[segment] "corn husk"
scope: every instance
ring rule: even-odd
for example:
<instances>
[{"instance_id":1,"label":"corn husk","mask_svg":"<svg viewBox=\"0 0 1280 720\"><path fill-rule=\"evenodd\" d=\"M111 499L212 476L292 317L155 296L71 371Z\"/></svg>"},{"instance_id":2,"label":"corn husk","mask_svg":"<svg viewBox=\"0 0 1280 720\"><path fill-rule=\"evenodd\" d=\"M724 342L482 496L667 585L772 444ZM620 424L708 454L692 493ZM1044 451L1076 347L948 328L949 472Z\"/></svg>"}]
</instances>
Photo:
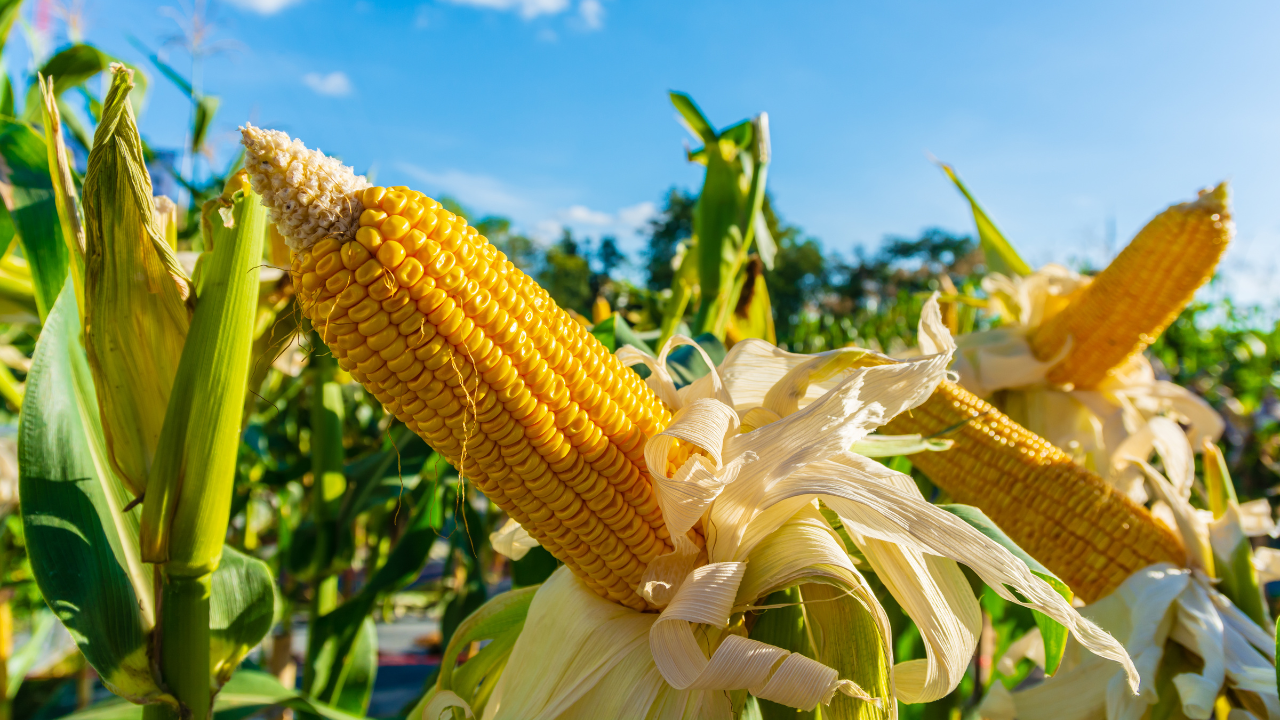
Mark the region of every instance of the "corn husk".
<instances>
[{"instance_id":1,"label":"corn husk","mask_svg":"<svg viewBox=\"0 0 1280 720\"><path fill-rule=\"evenodd\" d=\"M156 451L179 360L190 324L189 285L157 216L140 140L128 96L133 85L130 70L115 69L84 182L85 234L85 344L98 393L99 407L112 467L134 495L143 493Z\"/></svg>"}]
</instances>

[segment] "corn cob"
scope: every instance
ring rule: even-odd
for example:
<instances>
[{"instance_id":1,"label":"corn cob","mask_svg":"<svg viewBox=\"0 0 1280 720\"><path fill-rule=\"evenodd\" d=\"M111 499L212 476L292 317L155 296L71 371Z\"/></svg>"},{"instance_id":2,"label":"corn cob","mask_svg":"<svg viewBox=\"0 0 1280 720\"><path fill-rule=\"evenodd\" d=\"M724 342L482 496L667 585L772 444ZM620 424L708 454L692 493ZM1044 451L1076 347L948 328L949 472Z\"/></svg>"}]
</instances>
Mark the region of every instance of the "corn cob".
<instances>
[{"instance_id":1,"label":"corn cob","mask_svg":"<svg viewBox=\"0 0 1280 720\"><path fill-rule=\"evenodd\" d=\"M644 383L471 226L433 200L405 187L366 187L345 167L340 175L286 135L246 127L247 165L294 253L291 267L301 307L343 368L375 395L388 411L411 428L600 595L640 610L649 606L636 592L646 565L672 546L649 480L643 454L645 440L669 424L670 412ZM303 191L312 199L329 196L328 206L313 212L298 200Z\"/></svg>"},{"instance_id":2,"label":"corn cob","mask_svg":"<svg viewBox=\"0 0 1280 720\"><path fill-rule=\"evenodd\" d=\"M1197 289L1211 277L1235 230L1229 212L1227 187L1224 182L1211 191L1202 191L1197 201L1171 206L1147 224L1130 243L1089 285L1075 293L1063 310L1045 321L1029 338L1035 356L1044 362L1057 356L1069 340L1072 344L1066 355L1047 372L1050 383L1090 389L1106 378L1108 373L1151 344L1192 299Z\"/></svg>"},{"instance_id":3,"label":"corn cob","mask_svg":"<svg viewBox=\"0 0 1280 720\"><path fill-rule=\"evenodd\" d=\"M1123 494L1115 491L1099 477L1074 463L1064 452L1009 419L986 402L957 385L944 381L924 404L893 419L884 429L885 434L944 434L956 442L949 451L920 453L911 457L914 464L957 502L978 506L1020 546L1066 582L1086 602L1106 596L1135 571L1158 562L1186 563L1186 553L1178 536Z\"/></svg>"}]
</instances>

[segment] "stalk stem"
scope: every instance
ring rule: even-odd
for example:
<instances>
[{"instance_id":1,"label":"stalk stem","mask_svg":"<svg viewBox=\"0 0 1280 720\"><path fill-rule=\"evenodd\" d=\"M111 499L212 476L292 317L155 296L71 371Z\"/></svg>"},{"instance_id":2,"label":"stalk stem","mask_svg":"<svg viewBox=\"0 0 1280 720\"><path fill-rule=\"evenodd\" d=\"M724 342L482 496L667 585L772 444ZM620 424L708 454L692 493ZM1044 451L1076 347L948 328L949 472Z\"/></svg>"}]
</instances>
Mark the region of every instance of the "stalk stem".
<instances>
[{"instance_id":1,"label":"stalk stem","mask_svg":"<svg viewBox=\"0 0 1280 720\"><path fill-rule=\"evenodd\" d=\"M144 705L142 709L142 720L179 720L179 713L171 706L164 703L155 703Z\"/></svg>"},{"instance_id":2,"label":"stalk stem","mask_svg":"<svg viewBox=\"0 0 1280 720\"><path fill-rule=\"evenodd\" d=\"M210 617L211 573L196 577L172 576L166 572L162 588L161 617L162 642L160 662L162 675L168 688L184 707L183 720L207 720L211 717Z\"/></svg>"}]
</instances>

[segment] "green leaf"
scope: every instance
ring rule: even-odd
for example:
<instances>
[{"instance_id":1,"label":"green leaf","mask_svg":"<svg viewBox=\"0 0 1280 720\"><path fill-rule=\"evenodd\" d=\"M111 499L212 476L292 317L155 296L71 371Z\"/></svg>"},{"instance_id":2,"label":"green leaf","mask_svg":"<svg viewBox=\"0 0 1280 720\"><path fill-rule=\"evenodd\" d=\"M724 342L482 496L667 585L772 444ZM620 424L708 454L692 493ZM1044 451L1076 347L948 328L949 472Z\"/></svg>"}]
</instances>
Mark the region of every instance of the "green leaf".
<instances>
[{"instance_id":1,"label":"green leaf","mask_svg":"<svg viewBox=\"0 0 1280 720\"><path fill-rule=\"evenodd\" d=\"M67 277L69 262L69 249L63 237L44 139L27 124L11 119L0 119L0 154L8 171L8 181L12 186L12 205L8 209L31 270L36 302L42 321L46 318ZM4 233L0 220L0 237Z\"/></svg>"},{"instance_id":2,"label":"green leaf","mask_svg":"<svg viewBox=\"0 0 1280 720\"><path fill-rule=\"evenodd\" d=\"M434 689L453 691L479 713L487 696L477 697L478 693L493 683L485 683L495 670L499 670L524 625L530 605L539 586L510 590L491 599L464 620L450 640L442 657L441 665ZM498 647L476 669L463 671L475 660L480 660L483 652L465 663L462 670L457 669L457 657L473 643L485 640ZM433 691L426 693L408 717L419 716L432 695Z\"/></svg>"},{"instance_id":3,"label":"green leaf","mask_svg":"<svg viewBox=\"0 0 1280 720\"><path fill-rule=\"evenodd\" d=\"M418 504L408 529L400 538L389 554L386 561L370 578L357 594L332 611L315 620L308 646L307 664L311 669L309 692L316 697L350 709L340 698L345 694L347 667L361 654L360 639L361 628L381 595L397 590L415 579L425 564L438 531L436 506L432 497Z\"/></svg>"},{"instance_id":4,"label":"green leaf","mask_svg":"<svg viewBox=\"0 0 1280 720\"><path fill-rule=\"evenodd\" d=\"M25 536L33 574L43 596L108 687L120 695L141 701L161 694L152 677L147 651L148 636L154 625L153 570L137 560L138 511L122 512L131 496L108 469L92 380L80 340L79 316L73 291L67 288L51 311L37 345L27 384L19 430L20 491Z\"/></svg>"},{"instance_id":5,"label":"green leaf","mask_svg":"<svg viewBox=\"0 0 1280 720\"><path fill-rule=\"evenodd\" d=\"M18 16L23 0L4 0L0 2L0 53L2 53L6 43L7 39Z\"/></svg>"},{"instance_id":6,"label":"green leaf","mask_svg":"<svg viewBox=\"0 0 1280 720\"><path fill-rule=\"evenodd\" d=\"M192 138L190 150L194 153L198 153L203 150L206 137L213 118L216 113L220 103L219 99L215 96L202 96L196 104Z\"/></svg>"},{"instance_id":7,"label":"green leaf","mask_svg":"<svg viewBox=\"0 0 1280 720\"><path fill-rule=\"evenodd\" d=\"M850 451L871 458L904 456L929 451L945 451L952 447L955 441L943 439L929 439L917 434L912 435L870 435L855 443L850 447Z\"/></svg>"},{"instance_id":8,"label":"green leaf","mask_svg":"<svg viewBox=\"0 0 1280 720\"><path fill-rule=\"evenodd\" d=\"M211 650L211 668L219 684L227 682L245 655L262 641L273 625L275 606L275 586L271 571L265 563L227 545L217 570L213 574L210 606Z\"/></svg>"},{"instance_id":9,"label":"green leaf","mask_svg":"<svg viewBox=\"0 0 1280 720\"><path fill-rule=\"evenodd\" d=\"M132 45L149 59L156 68L190 99L195 103L195 96L194 89L190 82L176 70L162 60L144 44L132 35L127 35L128 39Z\"/></svg>"},{"instance_id":10,"label":"green leaf","mask_svg":"<svg viewBox=\"0 0 1280 720\"><path fill-rule=\"evenodd\" d=\"M622 346L630 345L650 355L655 354L648 344L638 336L628 323L618 313L614 313L611 317L593 326L591 333L611 352L615 352Z\"/></svg>"},{"instance_id":11,"label":"green leaf","mask_svg":"<svg viewBox=\"0 0 1280 720\"><path fill-rule=\"evenodd\" d=\"M46 61L36 73L53 80L55 97L59 97L68 90L81 85L96 76L107 71L112 63L119 60L89 44L77 43L65 48ZM24 109L24 119L35 120L39 118L41 105L38 84L33 82L29 88ZM146 77L135 69L135 82L139 88L133 100L135 104L140 103L146 91Z\"/></svg>"},{"instance_id":12,"label":"green leaf","mask_svg":"<svg viewBox=\"0 0 1280 720\"><path fill-rule=\"evenodd\" d=\"M26 676L42 658L41 653L46 650L45 645L57 626L58 620L52 612L42 606L31 618L31 632L25 644L10 657L6 665L8 681L6 696L10 700L14 699Z\"/></svg>"},{"instance_id":13,"label":"green leaf","mask_svg":"<svg viewBox=\"0 0 1280 720\"><path fill-rule=\"evenodd\" d=\"M366 615L360 624L352 649L341 669L337 683L337 693L332 696L332 704L340 710L363 716L367 711L371 697L378 667L376 626L371 616Z\"/></svg>"},{"instance_id":14,"label":"green leaf","mask_svg":"<svg viewBox=\"0 0 1280 720\"><path fill-rule=\"evenodd\" d=\"M318 715L329 720L360 720L360 716L352 715L315 700L295 690L286 688L271 674L254 670L242 670L235 673L216 698L214 705L216 717L245 717L244 710L276 706L291 708L300 712ZM142 720L143 707L118 700L110 700L65 717L64 720Z\"/></svg>"},{"instance_id":15,"label":"green leaf","mask_svg":"<svg viewBox=\"0 0 1280 720\"><path fill-rule=\"evenodd\" d=\"M687 128L693 134L709 146L717 141L717 136L712 126L695 102L689 95L675 91L670 91L669 96L672 103L680 114L683 121Z\"/></svg>"},{"instance_id":16,"label":"green leaf","mask_svg":"<svg viewBox=\"0 0 1280 720\"><path fill-rule=\"evenodd\" d=\"M513 587L526 587L540 584L548 579L560 564L551 553L541 546L534 546L520 559L512 562L512 581Z\"/></svg>"},{"instance_id":17,"label":"green leaf","mask_svg":"<svg viewBox=\"0 0 1280 720\"><path fill-rule=\"evenodd\" d=\"M988 268L993 271L1012 276L1024 276L1029 275L1034 271L1018 254L1015 248L1005 238L961 181L951 166L939 162L939 165L970 203Z\"/></svg>"},{"instance_id":18,"label":"green leaf","mask_svg":"<svg viewBox=\"0 0 1280 720\"><path fill-rule=\"evenodd\" d=\"M667 365L677 388L687 385L710 372L710 369L699 353L689 346L681 346L670 353L667 358ZM705 333L693 339L707 354L713 363L717 365L722 362L727 351L723 343L711 333Z\"/></svg>"},{"instance_id":19,"label":"green leaf","mask_svg":"<svg viewBox=\"0 0 1280 720\"><path fill-rule=\"evenodd\" d=\"M972 506L956 504L938 506L955 515L980 532L1006 549L1025 563L1033 574L1045 581L1066 600L1070 603L1074 595L1065 583L1017 545L992 521L978 508ZM1035 610L1035 619L1044 639L1046 666L1046 673L1051 675L1055 672L1061 660L1065 648L1068 631L1066 627Z\"/></svg>"}]
</instances>

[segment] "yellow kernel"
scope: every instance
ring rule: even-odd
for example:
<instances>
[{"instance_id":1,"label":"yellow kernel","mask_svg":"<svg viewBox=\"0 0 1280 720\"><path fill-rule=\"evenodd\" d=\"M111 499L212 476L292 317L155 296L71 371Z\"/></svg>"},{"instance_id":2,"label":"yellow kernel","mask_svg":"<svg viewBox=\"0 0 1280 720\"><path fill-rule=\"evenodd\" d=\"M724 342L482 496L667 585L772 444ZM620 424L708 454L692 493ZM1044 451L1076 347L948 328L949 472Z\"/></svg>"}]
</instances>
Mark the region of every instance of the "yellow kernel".
<instances>
[{"instance_id":1,"label":"yellow kernel","mask_svg":"<svg viewBox=\"0 0 1280 720\"><path fill-rule=\"evenodd\" d=\"M389 361L403 356L412 359L412 355L406 352L407 346L404 338L398 332L397 328L392 327L391 329L396 331L395 337L391 344L379 351L379 355L385 360ZM392 372L397 372L394 368Z\"/></svg>"},{"instance_id":2,"label":"yellow kernel","mask_svg":"<svg viewBox=\"0 0 1280 720\"><path fill-rule=\"evenodd\" d=\"M377 258L383 266L389 269L395 269L405 260L406 254L405 248L399 243L393 240L385 243L378 249ZM404 220L396 215L395 219Z\"/></svg>"},{"instance_id":3,"label":"yellow kernel","mask_svg":"<svg viewBox=\"0 0 1280 720\"><path fill-rule=\"evenodd\" d=\"M455 265L443 277L439 279L440 286L450 291L455 290L465 282L466 278L463 269Z\"/></svg>"},{"instance_id":4,"label":"yellow kernel","mask_svg":"<svg viewBox=\"0 0 1280 720\"><path fill-rule=\"evenodd\" d=\"M395 274L397 280L403 287L414 287L415 285L425 272L420 262L415 258L409 257L400 265Z\"/></svg>"},{"instance_id":5,"label":"yellow kernel","mask_svg":"<svg viewBox=\"0 0 1280 720\"><path fill-rule=\"evenodd\" d=\"M337 301L338 306L345 308L349 308L364 299L367 295L367 291L365 287L357 283L352 283L338 296Z\"/></svg>"},{"instance_id":6,"label":"yellow kernel","mask_svg":"<svg viewBox=\"0 0 1280 720\"><path fill-rule=\"evenodd\" d=\"M420 230L416 229L412 229L399 241L405 248L408 255L415 255L426 241L426 235Z\"/></svg>"},{"instance_id":7,"label":"yellow kernel","mask_svg":"<svg viewBox=\"0 0 1280 720\"><path fill-rule=\"evenodd\" d=\"M424 316L419 312L415 308L413 313L399 323L399 329L402 335L411 336L419 332L423 326Z\"/></svg>"},{"instance_id":8,"label":"yellow kernel","mask_svg":"<svg viewBox=\"0 0 1280 720\"><path fill-rule=\"evenodd\" d=\"M370 285L368 289L369 297L381 302L391 298L399 288L393 279L384 271Z\"/></svg>"},{"instance_id":9,"label":"yellow kernel","mask_svg":"<svg viewBox=\"0 0 1280 720\"><path fill-rule=\"evenodd\" d=\"M404 306L408 304L410 300L408 290L401 288L389 299L385 300L382 304L383 309L392 312L399 310Z\"/></svg>"},{"instance_id":10,"label":"yellow kernel","mask_svg":"<svg viewBox=\"0 0 1280 720\"><path fill-rule=\"evenodd\" d=\"M327 278L325 285L325 289L331 293L339 293L346 289L352 282L352 276L351 271L344 269Z\"/></svg>"},{"instance_id":11,"label":"yellow kernel","mask_svg":"<svg viewBox=\"0 0 1280 720\"><path fill-rule=\"evenodd\" d=\"M439 219L433 210L428 209L416 223L416 228L429 237L435 230L439 223Z\"/></svg>"},{"instance_id":12,"label":"yellow kernel","mask_svg":"<svg viewBox=\"0 0 1280 720\"><path fill-rule=\"evenodd\" d=\"M417 362L411 353L403 352L392 359L387 361L387 367L395 373L402 372Z\"/></svg>"},{"instance_id":13,"label":"yellow kernel","mask_svg":"<svg viewBox=\"0 0 1280 720\"><path fill-rule=\"evenodd\" d=\"M315 266L315 272L323 278L327 278L343 267L340 255L336 253L331 253L324 256Z\"/></svg>"},{"instance_id":14,"label":"yellow kernel","mask_svg":"<svg viewBox=\"0 0 1280 720\"><path fill-rule=\"evenodd\" d=\"M369 187L362 192L361 199L363 204L367 207L377 207L381 201L386 192L386 188L382 187Z\"/></svg>"},{"instance_id":15,"label":"yellow kernel","mask_svg":"<svg viewBox=\"0 0 1280 720\"><path fill-rule=\"evenodd\" d=\"M403 217L399 215L392 215L382 222L380 228L384 237L391 240L396 240L407 235L411 227L408 221Z\"/></svg>"},{"instance_id":16,"label":"yellow kernel","mask_svg":"<svg viewBox=\"0 0 1280 720\"><path fill-rule=\"evenodd\" d=\"M376 227L384 221L388 214L379 209L370 207L362 211L359 222L359 225L363 227Z\"/></svg>"},{"instance_id":17,"label":"yellow kernel","mask_svg":"<svg viewBox=\"0 0 1280 720\"><path fill-rule=\"evenodd\" d=\"M324 256L339 249L341 244L339 241L333 238L325 238L311 247L310 251L312 258L318 261Z\"/></svg>"},{"instance_id":18,"label":"yellow kernel","mask_svg":"<svg viewBox=\"0 0 1280 720\"><path fill-rule=\"evenodd\" d=\"M395 310L388 309L391 322L398 325L413 315L418 312L416 306L412 304L405 303L403 306Z\"/></svg>"},{"instance_id":19,"label":"yellow kernel","mask_svg":"<svg viewBox=\"0 0 1280 720\"><path fill-rule=\"evenodd\" d=\"M375 351L379 351L391 345L392 342L401 337L394 326L387 326L382 331L367 338L368 345Z\"/></svg>"},{"instance_id":20,"label":"yellow kernel","mask_svg":"<svg viewBox=\"0 0 1280 720\"><path fill-rule=\"evenodd\" d=\"M436 287L434 279L423 275L418 281L409 287L410 298L415 301L419 300L427 293ZM401 271L404 270L402 265Z\"/></svg>"},{"instance_id":21,"label":"yellow kernel","mask_svg":"<svg viewBox=\"0 0 1280 720\"><path fill-rule=\"evenodd\" d=\"M420 204L412 200L410 200L404 209L400 214L406 219L410 226L416 225L425 212L425 208Z\"/></svg>"},{"instance_id":22,"label":"yellow kernel","mask_svg":"<svg viewBox=\"0 0 1280 720\"><path fill-rule=\"evenodd\" d=\"M349 270L355 270L368 261L372 256L370 251L364 247L362 243L356 242L350 242L342 246L341 252L341 256L344 267Z\"/></svg>"},{"instance_id":23,"label":"yellow kernel","mask_svg":"<svg viewBox=\"0 0 1280 720\"><path fill-rule=\"evenodd\" d=\"M376 227L361 227L356 234L356 240L367 250L371 253L376 253L383 243L383 236Z\"/></svg>"},{"instance_id":24,"label":"yellow kernel","mask_svg":"<svg viewBox=\"0 0 1280 720\"><path fill-rule=\"evenodd\" d=\"M380 204L383 210L392 215L398 214L403 210L407 203L408 199L405 193L397 190L390 190L384 196Z\"/></svg>"},{"instance_id":25,"label":"yellow kernel","mask_svg":"<svg viewBox=\"0 0 1280 720\"><path fill-rule=\"evenodd\" d=\"M355 279L359 284L367 286L375 279L381 275L385 270L381 264L372 258L355 271Z\"/></svg>"},{"instance_id":26,"label":"yellow kernel","mask_svg":"<svg viewBox=\"0 0 1280 720\"><path fill-rule=\"evenodd\" d=\"M372 299L366 298L350 309L347 314L353 320L357 322L363 322L371 317L380 310L380 305Z\"/></svg>"}]
</instances>

